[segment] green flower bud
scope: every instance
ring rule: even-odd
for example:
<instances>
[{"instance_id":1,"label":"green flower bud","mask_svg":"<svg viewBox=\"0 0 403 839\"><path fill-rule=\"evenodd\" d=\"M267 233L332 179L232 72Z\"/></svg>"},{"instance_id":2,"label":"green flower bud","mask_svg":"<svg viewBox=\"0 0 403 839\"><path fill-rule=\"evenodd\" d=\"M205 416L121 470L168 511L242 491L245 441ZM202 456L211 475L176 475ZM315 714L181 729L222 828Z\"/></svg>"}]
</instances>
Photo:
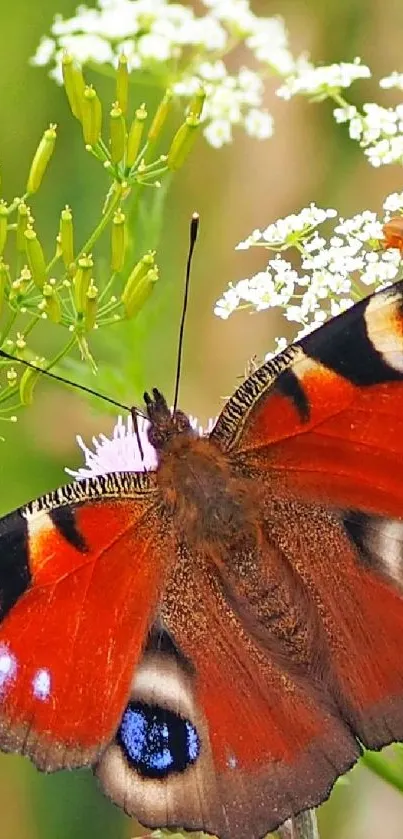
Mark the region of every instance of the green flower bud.
<instances>
[{"instance_id":1,"label":"green flower bud","mask_svg":"<svg viewBox=\"0 0 403 839\"><path fill-rule=\"evenodd\" d=\"M75 305L78 313L83 313L85 306L86 295L89 288L93 266L93 262L92 257L84 254L78 261L78 267L73 279L73 293Z\"/></svg>"},{"instance_id":2,"label":"green flower bud","mask_svg":"<svg viewBox=\"0 0 403 839\"><path fill-rule=\"evenodd\" d=\"M18 278L11 282L11 278L9 278L10 289L9 296L9 300L14 300L17 298L21 299L24 295L32 279L31 272L27 266L24 266ZM4 267L8 270L8 266Z\"/></svg>"},{"instance_id":3,"label":"green flower bud","mask_svg":"<svg viewBox=\"0 0 403 839\"><path fill-rule=\"evenodd\" d=\"M72 212L68 205L66 205L65 209L61 211L59 230L59 240L61 251L61 253L65 267L68 268L74 261L74 242L73 229Z\"/></svg>"},{"instance_id":4,"label":"green flower bud","mask_svg":"<svg viewBox=\"0 0 403 839\"><path fill-rule=\"evenodd\" d=\"M114 213L112 224L111 241L111 270L114 272L118 272L122 271L124 263L126 243L126 236L125 215L120 208Z\"/></svg>"},{"instance_id":5,"label":"green flower bud","mask_svg":"<svg viewBox=\"0 0 403 839\"><path fill-rule=\"evenodd\" d=\"M129 132L127 146L126 163L128 167L131 167L134 163L138 155L140 149L144 127L144 123L147 117L147 113L144 102L135 112L135 117L132 122Z\"/></svg>"},{"instance_id":6,"label":"green flower bud","mask_svg":"<svg viewBox=\"0 0 403 839\"><path fill-rule=\"evenodd\" d=\"M112 163L117 164L124 158L126 143L126 129L125 120L123 116L122 111L117 102L113 104L110 114L110 146Z\"/></svg>"},{"instance_id":7,"label":"green flower bud","mask_svg":"<svg viewBox=\"0 0 403 839\"><path fill-rule=\"evenodd\" d=\"M62 316L62 311L59 297L53 285L49 283L45 283L42 290L44 298L45 304L42 308L42 311L46 312L50 320L55 323L59 323Z\"/></svg>"},{"instance_id":8,"label":"green flower bud","mask_svg":"<svg viewBox=\"0 0 403 839\"><path fill-rule=\"evenodd\" d=\"M8 214L6 202L4 200L0 200L0 256L3 252L5 247L7 236L8 218Z\"/></svg>"},{"instance_id":9,"label":"green flower bud","mask_svg":"<svg viewBox=\"0 0 403 839\"><path fill-rule=\"evenodd\" d=\"M151 293L158 278L158 269L154 261L154 253L149 252L139 261L130 274L122 294L121 300L123 304L127 317L133 317L142 307Z\"/></svg>"},{"instance_id":10,"label":"green flower bud","mask_svg":"<svg viewBox=\"0 0 403 839\"><path fill-rule=\"evenodd\" d=\"M201 117L202 112L204 103L206 96L206 91L201 87L192 98L190 102L188 114L195 117Z\"/></svg>"},{"instance_id":11,"label":"green flower bud","mask_svg":"<svg viewBox=\"0 0 403 839\"><path fill-rule=\"evenodd\" d=\"M71 55L64 53L62 60L62 69L63 79L67 97L73 114L78 120L82 121L82 103L85 87L85 83L81 69L75 63Z\"/></svg>"},{"instance_id":12,"label":"green flower bud","mask_svg":"<svg viewBox=\"0 0 403 839\"><path fill-rule=\"evenodd\" d=\"M116 97L117 103L123 114L127 114L129 85L129 74L127 64L127 58L125 54L121 53L119 56L117 73L116 90Z\"/></svg>"},{"instance_id":13,"label":"green flower bud","mask_svg":"<svg viewBox=\"0 0 403 839\"><path fill-rule=\"evenodd\" d=\"M14 367L10 367L6 374L7 383L10 387L14 386L18 378L17 373Z\"/></svg>"},{"instance_id":14,"label":"green flower bud","mask_svg":"<svg viewBox=\"0 0 403 839\"><path fill-rule=\"evenodd\" d=\"M98 289L92 279L86 295L86 299L84 315L85 331L91 331L95 326L98 307Z\"/></svg>"},{"instance_id":15,"label":"green flower bud","mask_svg":"<svg viewBox=\"0 0 403 839\"><path fill-rule=\"evenodd\" d=\"M26 247L26 242L24 234L27 227L30 213L29 207L22 201L18 204L17 213L17 220L16 243L17 250L20 252L25 251Z\"/></svg>"},{"instance_id":16,"label":"green flower bud","mask_svg":"<svg viewBox=\"0 0 403 839\"><path fill-rule=\"evenodd\" d=\"M96 145L100 137L102 124L102 112L101 103L95 90L92 86L85 86L82 102L82 110L81 108L82 118L83 135L86 144L92 147Z\"/></svg>"},{"instance_id":17,"label":"green flower bud","mask_svg":"<svg viewBox=\"0 0 403 839\"><path fill-rule=\"evenodd\" d=\"M9 288L10 284L9 266L4 263L2 259L0 259L0 313L1 313L5 299L5 294L6 288Z\"/></svg>"},{"instance_id":18,"label":"green flower bud","mask_svg":"<svg viewBox=\"0 0 403 839\"><path fill-rule=\"evenodd\" d=\"M198 129L200 125L200 121L197 116L189 115L186 119L184 123L180 126L173 139L168 154L167 165L170 170L175 171L181 167L192 149L198 134Z\"/></svg>"},{"instance_id":19,"label":"green flower bud","mask_svg":"<svg viewBox=\"0 0 403 839\"><path fill-rule=\"evenodd\" d=\"M56 139L56 125L52 123L46 131L45 131L37 149L30 169L26 188L28 193L33 193L37 191L41 184L44 174L54 150Z\"/></svg>"},{"instance_id":20,"label":"green flower bud","mask_svg":"<svg viewBox=\"0 0 403 839\"><path fill-rule=\"evenodd\" d=\"M33 281L38 288L42 289L46 279L46 264L43 250L36 233L31 226L28 226L24 233L26 250L29 265Z\"/></svg>"},{"instance_id":21,"label":"green flower bud","mask_svg":"<svg viewBox=\"0 0 403 839\"><path fill-rule=\"evenodd\" d=\"M22 404L26 406L32 404L34 389L40 377L43 368L44 360L37 358L34 363L39 369L36 371L31 368L26 368L23 373L20 380L19 389L20 397Z\"/></svg>"},{"instance_id":22,"label":"green flower bud","mask_svg":"<svg viewBox=\"0 0 403 839\"><path fill-rule=\"evenodd\" d=\"M172 99L173 95L171 90L168 89L158 107L150 128L148 135L148 142L155 142L158 138L164 126L171 108Z\"/></svg>"}]
</instances>

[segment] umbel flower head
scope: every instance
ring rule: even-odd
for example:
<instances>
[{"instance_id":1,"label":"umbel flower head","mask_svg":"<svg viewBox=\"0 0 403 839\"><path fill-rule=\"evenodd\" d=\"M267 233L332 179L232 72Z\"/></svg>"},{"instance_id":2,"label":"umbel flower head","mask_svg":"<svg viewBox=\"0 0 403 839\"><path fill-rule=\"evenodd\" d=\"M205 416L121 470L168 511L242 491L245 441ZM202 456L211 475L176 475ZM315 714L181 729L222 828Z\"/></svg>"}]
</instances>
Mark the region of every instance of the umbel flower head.
<instances>
[{"instance_id":1,"label":"umbel flower head","mask_svg":"<svg viewBox=\"0 0 403 839\"><path fill-rule=\"evenodd\" d=\"M92 450L87 446L79 434L76 438L79 446L84 454L85 465L75 470L65 468L67 473L77 479L89 478L113 472L126 471L152 471L156 469L158 464L157 454L153 446L149 443L147 432L150 423L145 417L138 417L136 431L132 417L129 415L126 421L119 415L110 438L103 434L92 438ZM197 418L190 416L189 418L192 428L198 431L200 436L210 433L216 420L209 419L206 429L199 425ZM139 448L138 438L140 439L142 454Z\"/></svg>"},{"instance_id":2,"label":"umbel flower head","mask_svg":"<svg viewBox=\"0 0 403 839\"><path fill-rule=\"evenodd\" d=\"M288 47L288 36L282 20L277 17L259 17L253 13L248 0L202 0L206 10L197 14L190 6L159 0L99 0L95 9L80 5L75 15L68 19L56 16L49 36L42 39L32 60L38 66L51 65L51 75L60 82L62 56L66 51L81 64L117 66L119 55L124 54L134 82L136 70L147 73L163 87L169 85L174 96L190 100L202 86L207 94L202 116L205 138L216 149L232 140L232 130L235 125L243 127L250 136L260 139L270 137L273 129L271 116L263 106L264 88L263 78L269 73L282 79L294 70L295 63ZM258 70L243 66L236 72L231 72L224 58L242 43L254 66L258 62L260 66Z\"/></svg>"}]
</instances>

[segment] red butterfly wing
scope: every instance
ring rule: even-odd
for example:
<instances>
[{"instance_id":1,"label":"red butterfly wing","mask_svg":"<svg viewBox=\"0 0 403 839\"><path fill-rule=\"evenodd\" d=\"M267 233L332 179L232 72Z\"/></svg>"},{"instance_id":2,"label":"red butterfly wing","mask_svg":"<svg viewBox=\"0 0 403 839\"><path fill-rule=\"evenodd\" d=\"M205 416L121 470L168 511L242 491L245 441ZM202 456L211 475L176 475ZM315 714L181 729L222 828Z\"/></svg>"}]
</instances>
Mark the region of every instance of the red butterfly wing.
<instances>
[{"instance_id":1,"label":"red butterfly wing","mask_svg":"<svg viewBox=\"0 0 403 839\"><path fill-rule=\"evenodd\" d=\"M53 769L91 764L114 735L128 696L133 670L142 652L160 589L163 565L166 561L155 523L154 493L151 479L145 475L119 473L74 484L50 494L4 518L1 523L3 557L0 567L0 718L0 748L27 753L40 768Z\"/></svg>"},{"instance_id":2,"label":"red butterfly wing","mask_svg":"<svg viewBox=\"0 0 403 839\"><path fill-rule=\"evenodd\" d=\"M380 514L401 516L403 509L403 484L399 477L403 463L403 283L393 287L366 299L262 366L240 386L223 411L211 436L228 453L244 454L260 468L270 470L271 481L278 481L280 487L303 498L319 500L334 505L357 507Z\"/></svg>"},{"instance_id":3,"label":"red butterfly wing","mask_svg":"<svg viewBox=\"0 0 403 839\"><path fill-rule=\"evenodd\" d=\"M334 674L333 695L341 694L343 712L364 744L374 748L403 737L403 671L401 651L403 628L403 530L400 523L403 513L403 283L368 298L259 369L238 390L224 410L211 437L234 458L250 470L264 489L267 537L279 545L305 587L323 620Z\"/></svg>"},{"instance_id":4,"label":"red butterfly wing","mask_svg":"<svg viewBox=\"0 0 403 839\"><path fill-rule=\"evenodd\" d=\"M338 715L335 703L317 687L289 674L252 635L231 604L224 584L199 557L189 556L182 554L180 564L173 573L161 604L160 617L179 647L174 654L155 650L145 657L133 681L132 701L153 709L153 725L163 709L178 715L194 727L200 741L192 760L192 739L188 745L187 765L161 776L147 771L147 749L141 771L137 747L144 734L135 726L130 737L120 738L106 752L97 771L106 790L118 803L148 826L177 826L214 833L224 839L257 839L276 827L292 813L316 804L328 794L336 776L349 768L359 755L359 745ZM174 755L175 744L167 738L163 745Z\"/></svg>"}]
</instances>

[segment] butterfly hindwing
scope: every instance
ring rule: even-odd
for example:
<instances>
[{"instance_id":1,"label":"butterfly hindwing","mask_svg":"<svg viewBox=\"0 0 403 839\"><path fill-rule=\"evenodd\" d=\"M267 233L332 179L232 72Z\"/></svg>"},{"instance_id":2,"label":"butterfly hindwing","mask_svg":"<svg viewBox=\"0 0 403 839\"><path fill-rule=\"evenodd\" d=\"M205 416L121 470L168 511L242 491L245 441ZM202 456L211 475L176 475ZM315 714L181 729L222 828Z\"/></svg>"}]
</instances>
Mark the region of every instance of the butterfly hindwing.
<instances>
[{"instance_id":1,"label":"butterfly hindwing","mask_svg":"<svg viewBox=\"0 0 403 839\"><path fill-rule=\"evenodd\" d=\"M162 566L167 564L163 545L155 527L154 491L148 475L118 473L76 483L51 493L4 518L1 524L0 599L2 615L0 626L0 748L27 753L39 767L49 770L93 763L117 729L128 694L133 670L143 648L161 584Z\"/></svg>"},{"instance_id":2,"label":"butterfly hindwing","mask_svg":"<svg viewBox=\"0 0 403 839\"><path fill-rule=\"evenodd\" d=\"M147 708L144 719L153 719L152 745L157 742L156 730L161 730L158 754L166 769L158 778L144 771L144 761L156 760L152 747L145 742L145 722L133 724L130 759L130 737L120 738L106 753L98 770L101 780L109 794L144 824L155 827L161 824L214 833L224 839L260 838L293 813L315 804L328 794L337 775L349 768L360 753L358 744L338 714L335 703L321 688L283 665L264 644L263 637L254 637L254 627L241 617L224 581L213 569L209 560L182 554L180 564L171 576L160 606L161 623L174 639L177 651L169 654L155 651L143 661L133 681L132 696L137 714ZM170 720L166 719L165 736L162 732L164 708L178 715L191 726L182 761L178 761L169 742Z\"/></svg>"}]
</instances>

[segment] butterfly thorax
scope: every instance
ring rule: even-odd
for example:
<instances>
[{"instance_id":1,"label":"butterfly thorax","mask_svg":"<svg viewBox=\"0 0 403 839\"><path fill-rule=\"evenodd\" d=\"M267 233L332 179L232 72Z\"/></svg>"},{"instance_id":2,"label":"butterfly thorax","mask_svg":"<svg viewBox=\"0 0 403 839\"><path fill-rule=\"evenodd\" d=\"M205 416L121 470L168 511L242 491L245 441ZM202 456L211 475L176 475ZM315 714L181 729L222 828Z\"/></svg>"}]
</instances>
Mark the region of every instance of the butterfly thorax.
<instances>
[{"instance_id":1,"label":"butterfly thorax","mask_svg":"<svg viewBox=\"0 0 403 839\"><path fill-rule=\"evenodd\" d=\"M234 474L229 460L209 438L201 436L192 428L188 417L181 410L171 413L163 396L154 388L152 398L147 394L145 400L150 423L148 434L150 443L156 448L159 462L156 475L166 513L172 518L177 537L189 545L208 546L218 542L232 544L235 549L241 534L256 532L255 515L250 487L247 481Z\"/></svg>"}]
</instances>

